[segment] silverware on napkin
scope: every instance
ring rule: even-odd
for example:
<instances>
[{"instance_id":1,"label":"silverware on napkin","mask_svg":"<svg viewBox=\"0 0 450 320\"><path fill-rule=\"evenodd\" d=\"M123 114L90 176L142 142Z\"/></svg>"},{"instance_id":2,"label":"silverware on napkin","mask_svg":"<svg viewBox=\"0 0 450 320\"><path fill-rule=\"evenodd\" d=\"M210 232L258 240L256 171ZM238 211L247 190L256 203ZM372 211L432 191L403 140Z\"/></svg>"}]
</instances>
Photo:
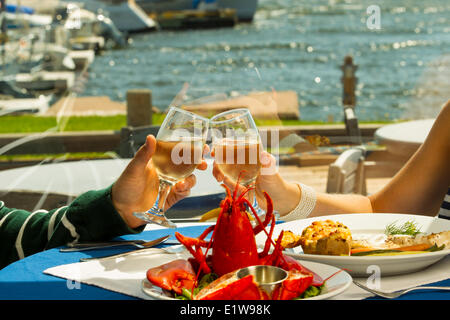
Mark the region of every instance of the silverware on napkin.
<instances>
[{"instance_id":1,"label":"silverware on napkin","mask_svg":"<svg viewBox=\"0 0 450 320\"><path fill-rule=\"evenodd\" d=\"M129 245L134 246L139 248L143 248L143 245L147 242L143 240L131 240L129 241L119 241L97 242L83 242L72 244L67 244L68 248L61 248L59 252L72 252L92 250L97 249L114 247L119 246Z\"/></svg>"},{"instance_id":2,"label":"silverware on napkin","mask_svg":"<svg viewBox=\"0 0 450 320\"><path fill-rule=\"evenodd\" d=\"M81 262L111 258L117 258L129 255L130 254L143 250L151 248L165 241L171 236L169 235L141 244L142 248L137 249L118 254L111 255L99 257L81 258L80 261Z\"/></svg>"}]
</instances>

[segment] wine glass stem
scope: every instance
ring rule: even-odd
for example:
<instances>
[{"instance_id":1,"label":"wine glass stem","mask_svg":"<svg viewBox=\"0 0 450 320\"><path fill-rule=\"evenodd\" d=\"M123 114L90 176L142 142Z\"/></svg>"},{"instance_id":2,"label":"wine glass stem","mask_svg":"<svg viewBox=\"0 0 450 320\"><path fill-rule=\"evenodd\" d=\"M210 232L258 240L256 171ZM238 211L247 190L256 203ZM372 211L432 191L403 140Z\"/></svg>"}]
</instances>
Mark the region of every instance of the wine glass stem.
<instances>
[{"instance_id":1,"label":"wine glass stem","mask_svg":"<svg viewBox=\"0 0 450 320\"><path fill-rule=\"evenodd\" d=\"M169 183L164 180L160 179L159 184L159 192L157 202L158 213L164 214L165 203L168 195L172 186L173 185Z\"/></svg>"}]
</instances>

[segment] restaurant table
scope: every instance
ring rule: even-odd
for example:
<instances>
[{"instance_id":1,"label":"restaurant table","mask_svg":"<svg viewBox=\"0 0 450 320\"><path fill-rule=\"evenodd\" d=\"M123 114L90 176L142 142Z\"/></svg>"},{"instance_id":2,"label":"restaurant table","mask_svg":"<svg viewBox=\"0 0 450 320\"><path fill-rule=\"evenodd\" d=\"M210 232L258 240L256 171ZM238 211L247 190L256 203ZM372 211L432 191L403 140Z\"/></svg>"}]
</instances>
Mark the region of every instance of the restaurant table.
<instances>
[{"instance_id":1,"label":"restaurant table","mask_svg":"<svg viewBox=\"0 0 450 320\"><path fill-rule=\"evenodd\" d=\"M410 121L387 125L380 128L375 131L374 136L378 143L386 146L387 151L395 155L409 158L420 146L425 140L430 130L434 123L435 119L426 119L422 120Z\"/></svg>"},{"instance_id":2,"label":"restaurant table","mask_svg":"<svg viewBox=\"0 0 450 320\"><path fill-rule=\"evenodd\" d=\"M103 159L99 160L87 160L64 162L58 162L0 171L0 196L12 192L28 192L42 194L57 194L63 196L74 198L90 190L96 190L106 188L115 182L130 161L130 159ZM213 159L205 159L209 167L204 171L198 170L194 171L198 182L191 190L190 196L180 201L167 211L167 216L173 218L186 218L198 216L218 206L225 194L224 190L212 175Z\"/></svg>"},{"instance_id":3,"label":"restaurant table","mask_svg":"<svg viewBox=\"0 0 450 320\"><path fill-rule=\"evenodd\" d=\"M78 262L81 257L100 256L123 252L127 248L123 247L79 252L60 252L58 248L47 250L27 257L11 264L0 270L0 300L123 300L136 300L137 298L82 283L79 289L68 286L67 280L42 273L48 268ZM184 235L196 237L207 227L207 223L181 223L177 229L168 229L150 226L140 234L123 236L119 239L154 239L168 234L173 235L176 230ZM450 293L442 291L417 291L397 298L401 300L450 300ZM442 286L450 286L450 278L429 285ZM156 247L164 247L167 245L161 244ZM374 296L368 299L379 299Z\"/></svg>"}]
</instances>

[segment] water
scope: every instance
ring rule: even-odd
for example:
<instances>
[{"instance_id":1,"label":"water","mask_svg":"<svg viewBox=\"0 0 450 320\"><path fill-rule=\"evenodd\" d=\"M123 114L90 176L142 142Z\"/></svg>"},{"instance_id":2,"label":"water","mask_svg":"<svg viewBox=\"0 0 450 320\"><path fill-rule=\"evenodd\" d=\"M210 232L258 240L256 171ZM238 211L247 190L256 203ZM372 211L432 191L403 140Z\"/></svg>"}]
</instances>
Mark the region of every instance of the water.
<instances>
[{"instance_id":1,"label":"water","mask_svg":"<svg viewBox=\"0 0 450 320\"><path fill-rule=\"evenodd\" d=\"M153 93L153 104L164 111L186 82L190 84L186 99L192 99L219 93L231 96L255 90L295 90L298 94L302 120L317 120L326 121L330 115L336 120L342 120L342 91L340 66L346 54L352 54L358 67L357 106L356 113L361 120L390 120L419 118L435 116L444 102L450 97L450 0L398 0L394 1L320 0L261 0L253 24L240 24L233 28L189 31L162 31L132 36L132 42L127 49L109 51L98 57L91 67L90 78L83 95L108 95L114 100L125 101L126 91L132 88L150 88ZM381 8L381 30L370 30L365 23L369 16L365 9L374 3Z\"/></svg>"}]
</instances>

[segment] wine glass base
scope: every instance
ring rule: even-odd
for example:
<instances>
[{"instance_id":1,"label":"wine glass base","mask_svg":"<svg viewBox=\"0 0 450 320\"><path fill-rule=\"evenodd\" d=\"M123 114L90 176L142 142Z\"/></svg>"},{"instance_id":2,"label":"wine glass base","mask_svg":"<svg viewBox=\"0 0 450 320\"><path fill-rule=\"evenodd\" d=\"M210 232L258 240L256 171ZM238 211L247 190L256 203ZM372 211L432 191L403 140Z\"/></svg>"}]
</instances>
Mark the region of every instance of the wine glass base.
<instances>
[{"instance_id":1,"label":"wine glass base","mask_svg":"<svg viewBox=\"0 0 450 320\"><path fill-rule=\"evenodd\" d=\"M148 211L146 212L137 212L133 213L134 216L149 223L157 224L168 228L177 228L177 225L171 221L167 219L164 215L158 214Z\"/></svg>"}]
</instances>

